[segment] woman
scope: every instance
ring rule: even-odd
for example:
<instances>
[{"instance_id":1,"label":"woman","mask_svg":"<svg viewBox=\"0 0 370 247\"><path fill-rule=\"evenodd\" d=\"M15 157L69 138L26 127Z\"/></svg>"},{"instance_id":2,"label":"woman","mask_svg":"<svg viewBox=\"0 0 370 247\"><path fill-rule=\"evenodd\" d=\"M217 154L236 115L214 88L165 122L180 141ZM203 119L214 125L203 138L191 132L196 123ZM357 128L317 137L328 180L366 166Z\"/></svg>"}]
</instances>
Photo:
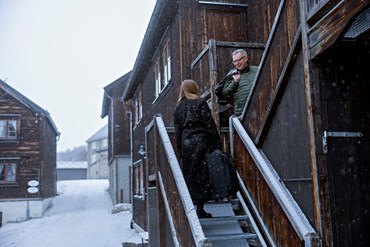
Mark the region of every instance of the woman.
<instances>
[{"instance_id":1,"label":"woman","mask_svg":"<svg viewBox=\"0 0 370 247\"><path fill-rule=\"evenodd\" d=\"M205 154L221 147L221 141L218 133L208 105L206 101L199 97L199 86L195 81L188 79L183 81L181 85L179 98L174 113L174 118L175 134L178 152L185 180L187 184L192 199L197 207L197 213L199 218L209 218L213 216L204 210L204 205L206 201L211 199L208 171L205 159Z\"/></svg>"}]
</instances>

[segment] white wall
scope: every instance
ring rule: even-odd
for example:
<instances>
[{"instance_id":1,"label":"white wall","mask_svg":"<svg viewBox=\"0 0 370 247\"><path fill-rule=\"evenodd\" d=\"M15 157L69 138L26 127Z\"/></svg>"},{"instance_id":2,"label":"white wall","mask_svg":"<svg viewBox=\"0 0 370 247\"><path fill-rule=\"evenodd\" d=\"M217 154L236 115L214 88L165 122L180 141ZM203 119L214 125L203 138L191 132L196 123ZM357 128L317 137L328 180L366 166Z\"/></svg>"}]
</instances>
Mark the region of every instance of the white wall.
<instances>
[{"instance_id":1,"label":"white wall","mask_svg":"<svg viewBox=\"0 0 370 247\"><path fill-rule=\"evenodd\" d=\"M26 200L4 200L0 201L0 210L2 213L2 226L10 222L21 222L27 220L27 208L29 208L29 213L28 218L41 218L45 212L50 206L54 198L54 197L44 199L30 199L27 207L27 202Z\"/></svg>"},{"instance_id":2,"label":"white wall","mask_svg":"<svg viewBox=\"0 0 370 247\"><path fill-rule=\"evenodd\" d=\"M131 203L131 188L130 171L129 167L131 166L131 156L127 155L121 155L113 159L109 165L109 191L113 204L119 203L118 199L121 195L121 191L122 189L123 203Z\"/></svg>"}]
</instances>

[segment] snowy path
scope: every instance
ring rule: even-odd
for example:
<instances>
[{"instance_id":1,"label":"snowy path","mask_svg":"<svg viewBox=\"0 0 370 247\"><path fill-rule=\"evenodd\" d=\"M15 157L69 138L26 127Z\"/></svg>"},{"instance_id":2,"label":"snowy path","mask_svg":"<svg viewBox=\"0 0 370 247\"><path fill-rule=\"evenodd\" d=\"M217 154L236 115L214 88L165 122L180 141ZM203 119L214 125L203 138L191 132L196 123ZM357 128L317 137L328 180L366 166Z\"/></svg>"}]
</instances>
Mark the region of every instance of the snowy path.
<instances>
[{"instance_id":1,"label":"snowy path","mask_svg":"<svg viewBox=\"0 0 370 247\"><path fill-rule=\"evenodd\" d=\"M89 247L118 247L122 246L122 242L131 242L140 243L141 239L135 231L130 229L131 211L126 211L115 214L111 214L111 210L113 206L107 190L108 186L108 180L78 180L76 181L64 181L58 182L58 191L59 195L54 199L53 206L45 213L43 218L35 219L20 223L9 223L0 228L0 247Z\"/></svg>"}]
</instances>

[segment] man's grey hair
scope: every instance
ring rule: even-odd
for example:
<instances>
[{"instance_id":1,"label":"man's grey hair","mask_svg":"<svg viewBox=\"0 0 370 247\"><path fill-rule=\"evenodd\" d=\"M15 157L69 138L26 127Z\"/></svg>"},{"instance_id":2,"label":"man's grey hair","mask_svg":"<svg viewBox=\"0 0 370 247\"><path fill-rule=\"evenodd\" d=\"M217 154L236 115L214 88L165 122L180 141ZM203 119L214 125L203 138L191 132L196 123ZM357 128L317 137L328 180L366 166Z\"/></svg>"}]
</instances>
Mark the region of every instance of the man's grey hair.
<instances>
[{"instance_id":1,"label":"man's grey hair","mask_svg":"<svg viewBox=\"0 0 370 247\"><path fill-rule=\"evenodd\" d=\"M243 49L236 49L238 50L234 50L232 53L232 55L234 55L240 53L245 56L248 56L247 52Z\"/></svg>"}]
</instances>

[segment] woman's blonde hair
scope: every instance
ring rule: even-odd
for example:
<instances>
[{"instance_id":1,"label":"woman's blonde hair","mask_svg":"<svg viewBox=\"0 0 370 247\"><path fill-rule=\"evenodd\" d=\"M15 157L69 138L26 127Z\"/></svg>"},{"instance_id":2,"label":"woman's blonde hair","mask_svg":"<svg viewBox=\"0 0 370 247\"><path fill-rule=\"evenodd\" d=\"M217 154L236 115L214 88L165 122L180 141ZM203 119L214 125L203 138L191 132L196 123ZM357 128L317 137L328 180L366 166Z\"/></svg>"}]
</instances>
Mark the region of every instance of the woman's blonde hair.
<instances>
[{"instance_id":1,"label":"woman's blonde hair","mask_svg":"<svg viewBox=\"0 0 370 247\"><path fill-rule=\"evenodd\" d=\"M179 98L178 97L178 102L179 102L185 98L190 99L194 99L199 97L199 87L197 83L193 80L189 79L185 79L181 84Z\"/></svg>"}]
</instances>

